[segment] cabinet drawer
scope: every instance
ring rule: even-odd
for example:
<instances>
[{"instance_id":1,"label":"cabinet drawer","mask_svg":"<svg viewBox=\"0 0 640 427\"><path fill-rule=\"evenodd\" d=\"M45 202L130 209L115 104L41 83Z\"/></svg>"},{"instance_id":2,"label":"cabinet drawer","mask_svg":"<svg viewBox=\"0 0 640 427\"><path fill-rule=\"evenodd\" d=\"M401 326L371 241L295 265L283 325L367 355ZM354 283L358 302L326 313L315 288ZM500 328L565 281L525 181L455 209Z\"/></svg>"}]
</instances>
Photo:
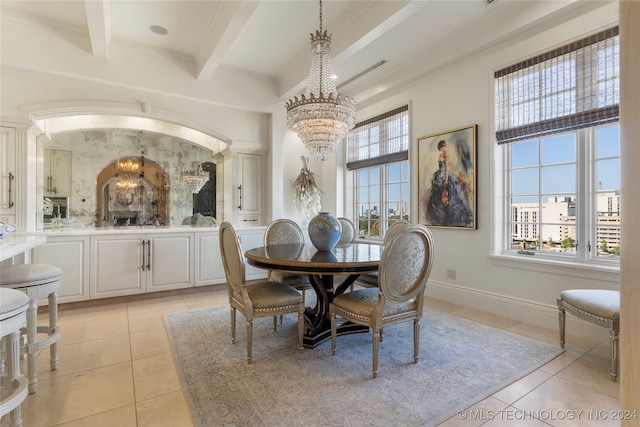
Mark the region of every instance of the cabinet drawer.
<instances>
[{"instance_id":1,"label":"cabinet drawer","mask_svg":"<svg viewBox=\"0 0 640 427\"><path fill-rule=\"evenodd\" d=\"M238 215L238 226L251 225L261 225L261 215Z\"/></svg>"}]
</instances>

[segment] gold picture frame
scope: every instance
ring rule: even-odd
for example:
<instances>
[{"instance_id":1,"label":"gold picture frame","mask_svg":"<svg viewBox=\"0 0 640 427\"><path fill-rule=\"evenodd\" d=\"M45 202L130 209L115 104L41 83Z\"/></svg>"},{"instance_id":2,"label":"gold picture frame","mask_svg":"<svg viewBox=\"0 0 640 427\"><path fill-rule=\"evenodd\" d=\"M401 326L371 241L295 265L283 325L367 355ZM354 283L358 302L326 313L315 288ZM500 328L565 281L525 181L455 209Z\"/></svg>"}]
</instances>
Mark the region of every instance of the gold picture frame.
<instances>
[{"instance_id":1,"label":"gold picture frame","mask_svg":"<svg viewBox=\"0 0 640 427\"><path fill-rule=\"evenodd\" d=\"M473 230L477 229L477 151L477 124L467 126L417 138L418 152L418 222L431 227L451 228Z\"/></svg>"}]
</instances>

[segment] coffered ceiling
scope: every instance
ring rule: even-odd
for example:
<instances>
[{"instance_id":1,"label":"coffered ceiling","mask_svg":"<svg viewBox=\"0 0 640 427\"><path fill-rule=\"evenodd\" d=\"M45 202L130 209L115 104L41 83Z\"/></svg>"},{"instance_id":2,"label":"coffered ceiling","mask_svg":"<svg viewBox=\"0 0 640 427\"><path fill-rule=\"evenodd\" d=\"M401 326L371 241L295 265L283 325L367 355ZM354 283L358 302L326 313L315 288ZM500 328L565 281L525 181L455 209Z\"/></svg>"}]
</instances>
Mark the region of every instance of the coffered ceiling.
<instances>
[{"instance_id":1,"label":"coffered ceiling","mask_svg":"<svg viewBox=\"0 0 640 427\"><path fill-rule=\"evenodd\" d=\"M288 1L92 0L17 1L3 0L1 4L2 20L2 62L4 66L51 75L103 83L121 90L130 88L151 94L161 94L250 111L265 111L303 90L310 65L310 34L319 27L319 2L310 0ZM392 90L441 67L511 38L524 37L533 26L550 25L603 3L578 0L561 1L473 0L396 0L328 1L323 2L323 28L333 34L332 49L333 64L341 94L354 97L361 104L371 102ZM153 25L167 29L165 35L152 31Z\"/></svg>"}]
</instances>

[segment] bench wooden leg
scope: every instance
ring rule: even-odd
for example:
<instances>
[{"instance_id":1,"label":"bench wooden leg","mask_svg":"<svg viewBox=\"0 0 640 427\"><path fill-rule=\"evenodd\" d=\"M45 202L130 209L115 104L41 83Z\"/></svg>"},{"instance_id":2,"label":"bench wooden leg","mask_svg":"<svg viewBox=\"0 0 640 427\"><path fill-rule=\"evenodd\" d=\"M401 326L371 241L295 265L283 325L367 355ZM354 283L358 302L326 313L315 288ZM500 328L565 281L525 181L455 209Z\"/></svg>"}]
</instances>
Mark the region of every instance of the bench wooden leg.
<instances>
[{"instance_id":1,"label":"bench wooden leg","mask_svg":"<svg viewBox=\"0 0 640 427\"><path fill-rule=\"evenodd\" d=\"M610 376L612 381L617 381L618 371L618 332L612 329L610 331L610 340L611 362L611 367Z\"/></svg>"}]
</instances>

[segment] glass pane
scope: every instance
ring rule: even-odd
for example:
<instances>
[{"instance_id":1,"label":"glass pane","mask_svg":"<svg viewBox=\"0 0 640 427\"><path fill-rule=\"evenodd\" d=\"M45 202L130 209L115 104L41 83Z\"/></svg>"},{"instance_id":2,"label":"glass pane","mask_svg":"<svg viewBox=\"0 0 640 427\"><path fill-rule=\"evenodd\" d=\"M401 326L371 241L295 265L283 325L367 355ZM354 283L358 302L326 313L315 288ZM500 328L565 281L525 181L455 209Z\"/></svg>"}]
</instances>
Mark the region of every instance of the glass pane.
<instances>
[{"instance_id":1,"label":"glass pane","mask_svg":"<svg viewBox=\"0 0 640 427\"><path fill-rule=\"evenodd\" d=\"M358 203L356 206L356 212L359 218L367 218L368 216L367 206L369 206L362 203Z\"/></svg>"},{"instance_id":2,"label":"glass pane","mask_svg":"<svg viewBox=\"0 0 640 427\"><path fill-rule=\"evenodd\" d=\"M372 185L369 190L369 201L373 204L378 204L379 206L380 198L380 186L378 185Z\"/></svg>"},{"instance_id":3,"label":"glass pane","mask_svg":"<svg viewBox=\"0 0 640 427\"><path fill-rule=\"evenodd\" d=\"M369 172L368 168L363 170L359 170L358 173L358 177L357 179L358 185L362 186L363 185L367 185L369 182Z\"/></svg>"},{"instance_id":4,"label":"glass pane","mask_svg":"<svg viewBox=\"0 0 640 427\"><path fill-rule=\"evenodd\" d=\"M611 126L598 129L596 134L597 142L596 150L597 154L596 153L597 158L612 157L618 157L620 154L620 129L618 125L614 126Z\"/></svg>"},{"instance_id":5,"label":"glass pane","mask_svg":"<svg viewBox=\"0 0 640 427\"><path fill-rule=\"evenodd\" d=\"M357 201L362 202L366 202L370 199L368 199L369 188L367 187L359 187L357 191L358 191L357 197Z\"/></svg>"},{"instance_id":6,"label":"glass pane","mask_svg":"<svg viewBox=\"0 0 640 427\"><path fill-rule=\"evenodd\" d=\"M380 168L376 168L371 168L370 171L370 183L373 184L380 184Z\"/></svg>"},{"instance_id":7,"label":"glass pane","mask_svg":"<svg viewBox=\"0 0 640 427\"><path fill-rule=\"evenodd\" d=\"M597 257L607 257L611 258L620 256L620 230L619 217L604 217L602 218L598 217L598 226L596 227L598 244L597 251Z\"/></svg>"},{"instance_id":8,"label":"glass pane","mask_svg":"<svg viewBox=\"0 0 640 427\"><path fill-rule=\"evenodd\" d=\"M544 197L542 200L542 210L541 221L545 223L568 223L575 226L576 214L576 195L558 195L560 196Z\"/></svg>"},{"instance_id":9,"label":"glass pane","mask_svg":"<svg viewBox=\"0 0 640 427\"><path fill-rule=\"evenodd\" d=\"M397 201L401 200L401 184L397 183L399 184L390 184L387 186L388 190L387 199L390 201Z\"/></svg>"},{"instance_id":10,"label":"glass pane","mask_svg":"<svg viewBox=\"0 0 640 427\"><path fill-rule=\"evenodd\" d=\"M613 159L611 160L601 160L596 163L596 167L597 191L609 190L614 191L620 190L621 186L620 179L620 159Z\"/></svg>"},{"instance_id":11,"label":"glass pane","mask_svg":"<svg viewBox=\"0 0 640 427\"><path fill-rule=\"evenodd\" d=\"M576 251L576 229L575 225L567 224L568 225L562 224L558 225L554 224L546 224L541 227L542 245L542 250L544 253L564 255L575 255Z\"/></svg>"},{"instance_id":12,"label":"glass pane","mask_svg":"<svg viewBox=\"0 0 640 427\"><path fill-rule=\"evenodd\" d=\"M410 200L410 197L409 192L410 186L408 182L404 182L402 185L402 193L403 199L408 200L406 201Z\"/></svg>"},{"instance_id":13,"label":"glass pane","mask_svg":"<svg viewBox=\"0 0 640 427\"><path fill-rule=\"evenodd\" d=\"M549 193L574 193L576 190L576 167L575 163L570 165L554 166L542 168L542 193L548 194Z\"/></svg>"},{"instance_id":14,"label":"glass pane","mask_svg":"<svg viewBox=\"0 0 640 427\"><path fill-rule=\"evenodd\" d=\"M601 192L596 195L596 213L599 219L602 217L607 216L609 217L614 216L618 217L620 214L620 197L619 193L615 192Z\"/></svg>"},{"instance_id":15,"label":"glass pane","mask_svg":"<svg viewBox=\"0 0 640 427\"><path fill-rule=\"evenodd\" d=\"M408 181L409 179L409 165L408 161L404 161L402 164L402 180L404 181Z\"/></svg>"},{"instance_id":16,"label":"glass pane","mask_svg":"<svg viewBox=\"0 0 640 427\"><path fill-rule=\"evenodd\" d=\"M575 140L576 135L573 133L560 135L542 139L543 164L547 165L549 164L569 162L575 162L576 157Z\"/></svg>"},{"instance_id":17,"label":"glass pane","mask_svg":"<svg viewBox=\"0 0 640 427\"><path fill-rule=\"evenodd\" d=\"M539 194L539 170L531 168L532 169L514 170L511 174L511 193L514 195L535 194Z\"/></svg>"},{"instance_id":18,"label":"glass pane","mask_svg":"<svg viewBox=\"0 0 640 427\"><path fill-rule=\"evenodd\" d=\"M537 140L533 140L531 141L527 141L511 144L511 167L514 168L537 165L539 164L539 146Z\"/></svg>"},{"instance_id":19,"label":"glass pane","mask_svg":"<svg viewBox=\"0 0 640 427\"><path fill-rule=\"evenodd\" d=\"M512 243L521 248L535 247L537 244L539 226L540 214L539 204L536 198L530 197L524 198L512 198L511 209L511 229Z\"/></svg>"},{"instance_id":20,"label":"glass pane","mask_svg":"<svg viewBox=\"0 0 640 427\"><path fill-rule=\"evenodd\" d=\"M399 164L395 164L387 167L388 181L391 182L397 182L401 180L401 169Z\"/></svg>"}]
</instances>

